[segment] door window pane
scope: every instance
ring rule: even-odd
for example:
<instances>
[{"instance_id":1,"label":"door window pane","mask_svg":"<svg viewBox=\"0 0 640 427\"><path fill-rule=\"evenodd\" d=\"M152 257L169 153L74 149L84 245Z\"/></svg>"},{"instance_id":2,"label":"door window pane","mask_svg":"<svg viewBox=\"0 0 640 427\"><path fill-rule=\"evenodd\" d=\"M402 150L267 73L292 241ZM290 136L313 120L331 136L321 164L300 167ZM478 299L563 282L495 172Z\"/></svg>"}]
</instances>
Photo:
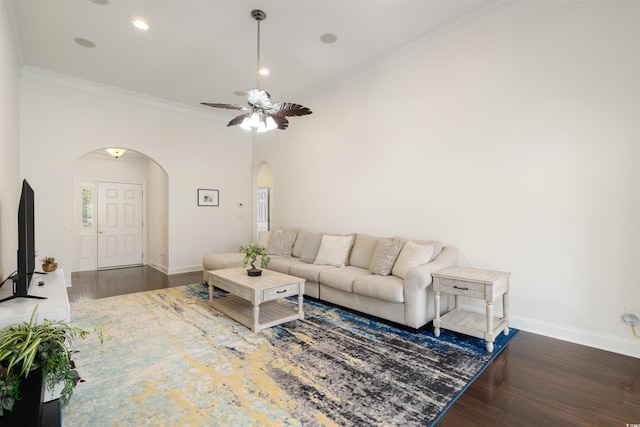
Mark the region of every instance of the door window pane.
<instances>
[{"instance_id":1,"label":"door window pane","mask_svg":"<svg viewBox=\"0 0 640 427\"><path fill-rule=\"evenodd\" d=\"M82 191L82 228L93 228L93 203L92 190L89 188L83 188Z\"/></svg>"}]
</instances>

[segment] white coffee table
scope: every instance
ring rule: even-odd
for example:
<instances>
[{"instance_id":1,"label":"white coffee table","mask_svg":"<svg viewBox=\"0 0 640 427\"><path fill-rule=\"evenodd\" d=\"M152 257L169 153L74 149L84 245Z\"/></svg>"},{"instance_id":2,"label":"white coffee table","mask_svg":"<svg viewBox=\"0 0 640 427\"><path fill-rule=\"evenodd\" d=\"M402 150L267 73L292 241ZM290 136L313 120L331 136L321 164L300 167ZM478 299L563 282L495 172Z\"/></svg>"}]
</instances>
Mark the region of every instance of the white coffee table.
<instances>
[{"instance_id":1,"label":"white coffee table","mask_svg":"<svg viewBox=\"0 0 640 427\"><path fill-rule=\"evenodd\" d=\"M256 332L286 322L304 318L303 305L304 279L269 270L263 270L262 275L257 277L250 277L244 268L229 268L231 269L212 270L208 272L209 294L209 305L214 308ZM276 300L298 294L298 310L296 311L284 306ZM213 299L213 286L227 291L231 294L221 298Z\"/></svg>"}]
</instances>

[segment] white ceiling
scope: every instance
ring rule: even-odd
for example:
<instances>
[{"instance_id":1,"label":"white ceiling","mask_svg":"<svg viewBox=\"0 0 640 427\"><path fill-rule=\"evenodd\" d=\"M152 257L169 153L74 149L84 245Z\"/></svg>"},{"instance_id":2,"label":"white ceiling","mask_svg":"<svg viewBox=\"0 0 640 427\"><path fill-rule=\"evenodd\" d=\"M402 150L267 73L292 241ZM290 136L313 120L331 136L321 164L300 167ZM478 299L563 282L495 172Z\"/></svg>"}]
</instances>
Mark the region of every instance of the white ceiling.
<instances>
[{"instance_id":1,"label":"white ceiling","mask_svg":"<svg viewBox=\"0 0 640 427\"><path fill-rule=\"evenodd\" d=\"M247 90L256 86L256 55L257 25L249 13L256 8L266 11L267 17L261 24L261 63L271 70L271 75L262 78L261 87L271 93L273 101L301 102L305 97L418 41L435 35L503 2L499 0L233 0L5 0L24 64L196 107L201 102L245 103L244 99L233 92ZM132 19L144 19L151 26L147 32L140 31L132 25ZM332 44L321 43L320 36L326 33L336 34L338 40ZM74 42L74 38L85 38L96 44L94 48L82 47Z\"/></svg>"}]
</instances>

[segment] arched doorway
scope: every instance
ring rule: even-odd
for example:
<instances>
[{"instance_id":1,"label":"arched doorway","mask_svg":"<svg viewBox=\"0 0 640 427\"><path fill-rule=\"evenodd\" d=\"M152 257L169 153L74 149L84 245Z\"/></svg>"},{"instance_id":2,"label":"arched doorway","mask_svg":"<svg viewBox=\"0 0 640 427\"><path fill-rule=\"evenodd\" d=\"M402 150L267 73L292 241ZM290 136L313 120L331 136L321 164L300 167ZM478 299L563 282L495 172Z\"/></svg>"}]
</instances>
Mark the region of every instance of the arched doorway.
<instances>
[{"instance_id":1,"label":"arched doorway","mask_svg":"<svg viewBox=\"0 0 640 427\"><path fill-rule=\"evenodd\" d=\"M72 223L71 232L74 237L72 243L73 253L72 272L148 264L162 271L167 271L168 201L168 176L162 167L145 154L129 150L117 159L102 149L87 154L76 160L72 166L73 190L72 212L70 216Z\"/></svg>"}]
</instances>

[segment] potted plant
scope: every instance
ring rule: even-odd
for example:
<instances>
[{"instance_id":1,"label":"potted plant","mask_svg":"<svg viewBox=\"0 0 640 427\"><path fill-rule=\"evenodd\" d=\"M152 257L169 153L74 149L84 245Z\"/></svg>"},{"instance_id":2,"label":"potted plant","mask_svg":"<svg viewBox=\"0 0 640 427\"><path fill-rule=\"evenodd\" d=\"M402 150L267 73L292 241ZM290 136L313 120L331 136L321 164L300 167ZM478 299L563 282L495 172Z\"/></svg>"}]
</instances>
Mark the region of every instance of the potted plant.
<instances>
[{"instance_id":1,"label":"potted plant","mask_svg":"<svg viewBox=\"0 0 640 427\"><path fill-rule=\"evenodd\" d=\"M266 247L256 243L251 243L240 247L240 251L245 255L243 263L243 268L250 264L251 268L246 271L249 276L260 276L262 273L262 269L266 268L271 258L266 254ZM257 257L261 257L260 268L256 268L255 264Z\"/></svg>"},{"instance_id":2,"label":"potted plant","mask_svg":"<svg viewBox=\"0 0 640 427\"><path fill-rule=\"evenodd\" d=\"M40 425L45 387L51 391L60 382L63 386L60 398L62 407L67 404L77 383L82 381L70 356L72 352L70 346L76 337L84 338L89 332L66 322L45 320L36 324L37 305L31 316L30 321L8 326L0 330L0 413L5 425ZM102 343L102 333L98 334Z\"/></svg>"},{"instance_id":3,"label":"potted plant","mask_svg":"<svg viewBox=\"0 0 640 427\"><path fill-rule=\"evenodd\" d=\"M55 257L46 257L42 258L42 263L43 261L42 267L45 272L52 272L56 270L58 266L58 265L55 261Z\"/></svg>"}]
</instances>

